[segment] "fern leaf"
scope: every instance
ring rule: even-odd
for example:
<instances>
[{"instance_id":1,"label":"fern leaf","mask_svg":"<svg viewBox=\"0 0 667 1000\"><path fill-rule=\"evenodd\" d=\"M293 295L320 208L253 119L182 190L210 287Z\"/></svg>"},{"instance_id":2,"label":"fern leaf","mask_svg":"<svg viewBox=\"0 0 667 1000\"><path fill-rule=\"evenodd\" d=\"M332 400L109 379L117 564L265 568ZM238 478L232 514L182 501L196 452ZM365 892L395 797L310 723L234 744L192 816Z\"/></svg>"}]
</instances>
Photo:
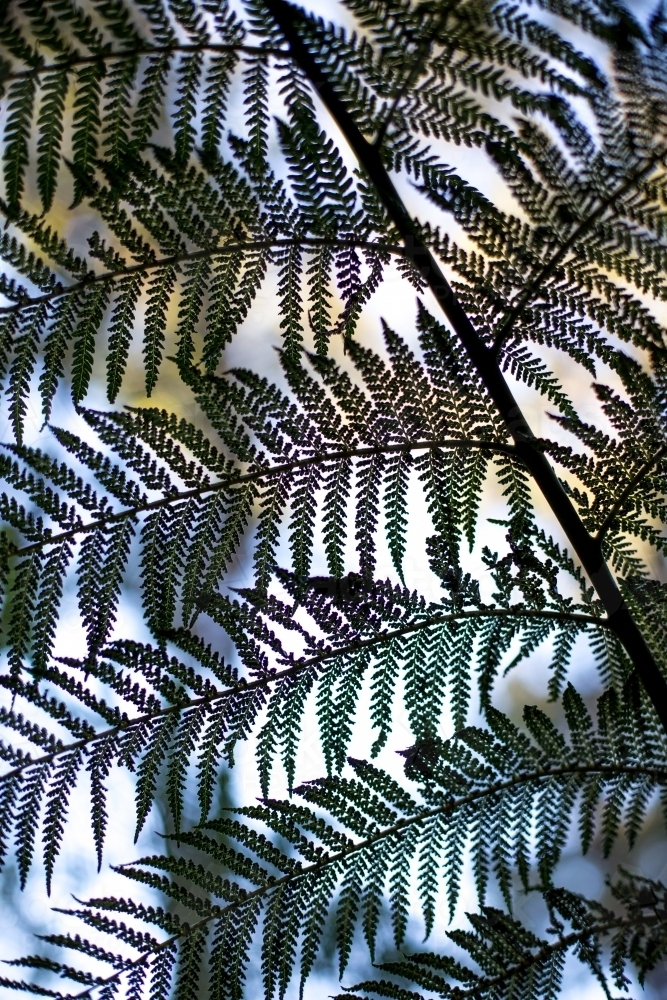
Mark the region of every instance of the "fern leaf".
<instances>
[{"instance_id":1,"label":"fern leaf","mask_svg":"<svg viewBox=\"0 0 667 1000\"><path fill-rule=\"evenodd\" d=\"M63 116L66 96L69 86L69 77L66 70L46 75L42 80L42 102L37 124L39 135L37 147L37 182L44 213L48 212L52 205L57 183L57 174L60 161L60 152L63 130Z\"/></svg>"},{"instance_id":2,"label":"fern leaf","mask_svg":"<svg viewBox=\"0 0 667 1000\"><path fill-rule=\"evenodd\" d=\"M139 65L138 58L125 58L106 65L107 82L103 115L104 125L101 131L103 138L102 143L106 155L113 166L121 166L129 150L129 141L130 111L133 101L133 88ZM88 108L89 133L95 127L94 114Z\"/></svg>"},{"instance_id":3,"label":"fern leaf","mask_svg":"<svg viewBox=\"0 0 667 1000\"><path fill-rule=\"evenodd\" d=\"M410 454L406 452L399 452L389 458L384 474L385 490L385 506L386 536L392 561L401 581L403 582L403 561L406 544L405 535L407 524L406 512L407 508L407 495L409 471L411 466Z\"/></svg>"},{"instance_id":4,"label":"fern leaf","mask_svg":"<svg viewBox=\"0 0 667 1000\"><path fill-rule=\"evenodd\" d=\"M103 848L108 819L106 804L106 788L104 783L112 764L117 750L113 736L106 739L101 740L92 748L86 769L90 772L91 792L91 819L97 859L98 871L101 869Z\"/></svg>"},{"instance_id":5,"label":"fern leaf","mask_svg":"<svg viewBox=\"0 0 667 1000\"><path fill-rule=\"evenodd\" d=\"M357 468L358 483L355 533L358 549L361 575L370 580L374 576L375 562L375 537L379 491L384 463L384 456L377 454L359 461Z\"/></svg>"},{"instance_id":6,"label":"fern leaf","mask_svg":"<svg viewBox=\"0 0 667 1000\"><path fill-rule=\"evenodd\" d=\"M136 308L144 280L143 275L138 274L122 278L116 284L116 297L109 325L108 336L107 375L107 396L110 403L114 402L120 389L125 371L131 342Z\"/></svg>"},{"instance_id":7,"label":"fern leaf","mask_svg":"<svg viewBox=\"0 0 667 1000\"><path fill-rule=\"evenodd\" d=\"M39 389L42 401L42 410L45 423L50 419L53 402L58 386L58 379L64 375L64 359L69 343L73 337L74 331L84 300L82 296L71 294L60 299L55 304L49 329L44 339L43 366L39 383Z\"/></svg>"},{"instance_id":8,"label":"fern leaf","mask_svg":"<svg viewBox=\"0 0 667 1000\"><path fill-rule=\"evenodd\" d=\"M231 83L231 77L238 59L238 55L233 49L212 59L208 69L204 94L204 106L202 120L202 148L205 154L209 154L217 150L219 145L227 106L228 94Z\"/></svg>"},{"instance_id":9,"label":"fern leaf","mask_svg":"<svg viewBox=\"0 0 667 1000\"><path fill-rule=\"evenodd\" d=\"M33 668L37 676L45 672L49 662L54 642L59 613L59 607L63 591L64 578L73 552L67 542L63 541L54 547L45 558L41 576L39 592L37 596L33 625L32 648Z\"/></svg>"},{"instance_id":10,"label":"fern leaf","mask_svg":"<svg viewBox=\"0 0 667 1000\"><path fill-rule=\"evenodd\" d=\"M262 903L261 899L249 899L242 907L222 915L216 922L212 943L210 964L211 972L211 992L212 1000L242 1000L247 967L249 960L249 947L258 921Z\"/></svg>"},{"instance_id":11,"label":"fern leaf","mask_svg":"<svg viewBox=\"0 0 667 1000\"><path fill-rule=\"evenodd\" d=\"M275 258L280 267L279 276L280 311L282 319L280 324L284 338L284 347L287 357L291 360L296 360L302 338L302 302L300 289L302 266L302 252L300 247L292 246L287 251L274 253Z\"/></svg>"},{"instance_id":12,"label":"fern leaf","mask_svg":"<svg viewBox=\"0 0 667 1000\"><path fill-rule=\"evenodd\" d=\"M175 131L175 158L178 165L182 166L186 164L193 147L196 133L193 123L196 107L196 98L201 82L203 59L201 52L196 51L191 54L183 56L178 71L178 97L175 103L174 125Z\"/></svg>"},{"instance_id":13,"label":"fern leaf","mask_svg":"<svg viewBox=\"0 0 667 1000\"><path fill-rule=\"evenodd\" d=\"M145 318L144 347L143 351L145 370L146 393L149 397L157 381L162 355L167 319L167 310L171 294L175 283L176 273L172 265L156 269L148 284L148 292Z\"/></svg>"},{"instance_id":14,"label":"fern leaf","mask_svg":"<svg viewBox=\"0 0 667 1000\"><path fill-rule=\"evenodd\" d=\"M268 105L268 75L266 58L263 54L253 56L247 60L247 68L244 73L245 90L244 99L244 106L248 109L246 113L250 137L249 150L252 167L257 175L261 175L266 169L266 157L268 146L267 124L269 120Z\"/></svg>"},{"instance_id":15,"label":"fern leaf","mask_svg":"<svg viewBox=\"0 0 667 1000\"><path fill-rule=\"evenodd\" d=\"M92 172L98 149L98 135L101 123L100 114L101 88L100 84L106 73L106 65L101 61L82 66L77 71L77 80L73 105L73 128L72 141L73 161L77 169L74 175L74 198L72 208L80 203L85 194L85 188L80 181L81 176L89 176Z\"/></svg>"},{"instance_id":16,"label":"fern leaf","mask_svg":"<svg viewBox=\"0 0 667 1000\"><path fill-rule=\"evenodd\" d=\"M9 646L8 657L13 676L18 676L24 664L24 660L28 653L33 617L35 611L43 557L43 552L36 550L17 564L10 594L9 620L6 628L7 640Z\"/></svg>"},{"instance_id":17,"label":"fern leaf","mask_svg":"<svg viewBox=\"0 0 667 1000\"><path fill-rule=\"evenodd\" d=\"M202 310L203 299L206 292L210 274L210 263L206 258L185 265L184 270L185 278L179 311L179 322L176 333L176 338L178 346L176 355L179 366L186 368L192 364L195 350L193 339L194 332Z\"/></svg>"},{"instance_id":18,"label":"fern leaf","mask_svg":"<svg viewBox=\"0 0 667 1000\"><path fill-rule=\"evenodd\" d=\"M135 156L144 149L158 123L161 108L163 104L167 76L171 61L169 53L160 53L149 57L144 73L132 122L131 139L128 154Z\"/></svg>"},{"instance_id":19,"label":"fern leaf","mask_svg":"<svg viewBox=\"0 0 667 1000\"><path fill-rule=\"evenodd\" d=\"M166 756L177 722L177 716L172 714L166 716L154 726L149 738L140 764L137 770L136 805L137 821L135 831L135 843L138 838L153 803L158 773Z\"/></svg>"},{"instance_id":20,"label":"fern leaf","mask_svg":"<svg viewBox=\"0 0 667 1000\"><path fill-rule=\"evenodd\" d=\"M76 781L82 761L82 756L80 750L59 759L50 781L50 785L46 800L43 828L44 863L46 874L47 895L50 894L54 866L56 858L60 850L69 796Z\"/></svg>"},{"instance_id":21,"label":"fern leaf","mask_svg":"<svg viewBox=\"0 0 667 1000\"><path fill-rule=\"evenodd\" d=\"M74 403L79 404L87 393L90 380L92 374L95 350L95 339L101 327L110 292L110 286L101 281L88 294L81 307L78 322L73 332L74 346L72 365L72 375L71 390Z\"/></svg>"},{"instance_id":22,"label":"fern leaf","mask_svg":"<svg viewBox=\"0 0 667 1000\"><path fill-rule=\"evenodd\" d=\"M169 758L166 783L167 795L177 834L181 829L181 822L183 807L183 791L185 787L188 767L191 757L199 744L199 735L205 723L208 712L207 708L201 706L191 711L183 713Z\"/></svg>"},{"instance_id":23,"label":"fern leaf","mask_svg":"<svg viewBox=\"0 0 667 1000\"><path fill-rule=\"evenodd\" d=\"M315 513L315 496L320 484L320 470L313 464L295 475L291 500L290 539L290 546L292 554L293 570L297 577L304 579L309 575L312 556L312 542Z\"/></svg>"},{"instance_id":24,"label":"fern leaf","mask_svg":"<svg viewBox=\"0 0 667 1000\"><path fill-rule=\"evenodd\" d=\"M202 356L207 371L212 372L216 369L225 346L231 341L239 326L246 317L265 276L268 262L270 258L266 251L261 250L244 254L238 252L226 254L214 267L214 277L211 283L209 307L207 311L207 330L205 335Z\"/></svg>"},{"instance_id":25,"label":"fern leaf","mask_svg":"<svg viewBox=\"0 0 667 1000\"><path fill-rule=\"evenodd\" d=\"M24 174L28 159L28 139L33 113L36 89L34 76L28 75L11 84L8 93L8 114L5 125L4 170L5 188L9 215L14 216L18 214L24 187Z\"/></svg>"},{"instance_id":26,"label":"fern leaf","mask_svg":"<svg viewBox=\"0 0 667 1000\"><path fill-rule=\"evenodd\" d=\"M261 496L256 543L254 558L255 586L260 591L266 591L271 580L275 566L275 555L280 536L280 523L289 499L289 476L282 476L268 480Z\"/></svg>"},{"instance_id":27,"label":"fern leaf","mask_svg":"<svg viewBox=\"0 0 667 1000\"><path fill-rule=\"evenodd\" d=\"M128 518L106 529L95 529L82 544L78 573L79 579L79 602L82 620L87 632L88 652L89 658L93 659L107 640L114 623L122 578L129 553L130 542L135 530L133 518Z\"/></svg>"},{"instance_id":28,"label":"fern leaf","mask_svg":"<svg viewBox=\"0 0 667 1000\"><path fill-rule=\"evenodd\" d=\"M27 397L30 390L30 381L34 370L40 339L49 317L49 307L47 302L28 308L22 316L23 325L14 341L14 357L10 368L7 392L10 402L10 412L15 438L19 445L23 442L23 424L27 408Z\"/></svg>"},{"instance_id":29,"label":"fern leaf","mask_svg":"<svg viewBox=\"0 0 667 1000\"><path fill-rule=\"evenodd\" d=\"M39 815L44 797L45 788L50 775L51 765L47 762L31 769L24 778L22 791L16 816L15 834L16 842L16 855L19 872L21 887L25 886L28 874L33 858L35 837L37 829Z\"/></svg>"}]
</instances>

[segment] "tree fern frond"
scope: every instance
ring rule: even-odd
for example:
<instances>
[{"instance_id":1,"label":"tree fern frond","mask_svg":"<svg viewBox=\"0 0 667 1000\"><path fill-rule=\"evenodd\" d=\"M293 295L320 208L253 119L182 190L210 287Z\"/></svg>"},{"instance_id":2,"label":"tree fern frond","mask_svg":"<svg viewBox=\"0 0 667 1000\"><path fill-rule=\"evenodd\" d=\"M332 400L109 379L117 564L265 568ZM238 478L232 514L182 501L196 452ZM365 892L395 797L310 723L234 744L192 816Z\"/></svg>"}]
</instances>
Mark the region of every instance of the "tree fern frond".
<instances>
[{"instance_id":1,"label":"tree fern frond","mask_svg":"<svg viewBox=\"0 0 667 1000\"><path fill-rule=\"evenodd\" d=\"M35 81L32 76L27 76L11 84L8 93L8 115L5 127L4 172L8 212L12 216L18 213L24 188L24 173L28 160L28 136L33 114L36 90Z\"/></svg>"},{"instance_id":2,"label":"tree fern frond","mask_svg":"<svg viewBox=\"0 0 667 1000\"><path fill-rule=\"evenodd\" d=\"M41 853L48 891L67 877L60 860L75 802L88 801L96 860L118 831L115 768L125 768L134 789L137 837L166 815L168 846L120 868L138 894L92 899L53 919L83 923L84 932L48 934L41 952L16 961L26 981L3 979L6 988L59 997L73 984L78 996L240 1000L261 977L267 998L286 997L298 970L302 995L324 947L355 975L359 997L557 997L568 956L578 956L606 995L644 977L666 951L664 886L626 873L612 878L609 909L554 884L575 826L583 854L636 850L667 799L667 601L655 567L664 552L667 372L661 307L667 293L667 121L664 11L640 19L621 5L548 0L536 14L528 2L424 6L411 0L345 0L324 18L281 0L249 0L236 11L224 0L22 0L0 17L0 109L5 125L0 342L6 423L15 438L0 449L0 582L4 597L0 721L0 855L14 842L21 885ZM468 862L480 905L450 929L451 954L410 954L417 906L429 933L444 903L454 919ZM529 705L518 725L496 708L508 670L544 660L549 713ZM365 323L368 304L385 280L390 311L406 290L423 298L406 336ZM175 369L161 387L174 400L148 407L136 397L130 346L142 323L146 394L156 393L167 344L174 338ZM258 772L263 799L222 809L224 776L237 758ZM600 685L597 716L567 681L586 640ZM88 407L105 338L107 397L136 403L120 410ZM367 756L401 753L405 774L397 777L346 754L370 736ZM274 378L261 344L269 322L282 339ZM303 782L313 739L319 739L326 778ZM475 685L482 709L479 725L467 725ZM364 940L380 971L360 973ZM79 657L66 647L73 627L86 643ZM195 790L201 821L187 828ZM533 898L529 922L516 894Z\"/></svg>"},{"instance_id":3,"label":"tree fern frond","mask_svg":"<svg viewBox=\"0 0 667 1000\"><path fill-rule=\"evenodd\" d=\"M102 61L78 67L76 75L77 84L74 97L73 132L72 139L73 161L77 169L77 174L87 175L92 172L97 154L99 140L98 135L101 124L100 107L102 90L100 84L106 74L106 66ZM78 183L75 174L75 187L74 206L84 198L85 189Z\"/></svg>"},{"instance_id":4,"label":"tree fern frond","mask_svg":"<svg viewBox=\"0 0 667 1000\"><path fill-rule=\"evenodd\" d=\"M144 358L146 374L146 394L149 395L156 384L161 361L166 325L166 311L175 280L175 270L171 267L166 267L156 272L150 279L145 320L144 347Z\"/></svg>"},{"instance_id":5,"label":"tree fern frond","mask_svg":"<svg viewBox=\"0 0 667 1000\"><path fill-rule=\"evenodd\" d=\"M562 788L583 772L612 775L613 769L605 761L603 730L595 735L575 721L583 711L578 694L568 688L568 714L580 745L585 731L595 758L588 763L571 756L572 749L561 737L549 736L551 723L535 709L527 709L526 720L540 747L518 732L501 713L491 714L493 731L467 729L455 740L406 752L406 769L423 777L428 804L415 806L390 779L363 762L351 761L355 779L324 778L296 789L299 795L356 833L357 841L342 836L306 806L269 799L264 805L239 810L241 814L261 821L288 841L305 860L298 865L252 830L230 820L214 821L206 827L233 837L241 848L264 857L287 873L270 879L264 866L252 864L242 850L236 862L226 847L195 834L182 837L203 852L228 858L232 868L256 886L249 894L230 881L216 882L205 868L176 858L147 857L123 871L132 878L159 886L198 915L193 932L203 932L227 913L243 911L253 897L264 909L262 932L265 976L270 976L270 989L285 989L295 962L296 944L302 934L310 956L322 931L322 920L339 880L342 890L337 903L337 943L344 968L349 951L352 930L370 904L368 896L362 904L362 881L370 863L381 865L375 877L380 888L387 878L392 900L395 938L399 943L404 933L408 871L405 861L418 851L426 922L432 921L434 878L447 830L460 809L471 819L470 808L489 819L488 802L495 801L494 828L479 835L503 838L508 828L503 802L516 809L515 791L521 784L533 789L534 807L544 812L544 794L560 796ZM580 919L595 950L596 938L581 899L560 889L545 888L546 905L567 920ZM492 951L481 951L483 938L471 938L468 932L455 931L449 936L476 958L485 974L506 975ZM622 767L642 778L667 774L664 763L631 763L631 756ZM173 880L180 876L224 901L223 907L209 905ZM484 906L482 914L497 914L490 926L513 928L513 919L499 911ZM631 894L637 889L626 882L617 892L633 909L633 920L639 912ZM311 899L317 887L316 914L296 902L305 892ZM443 958L439 969L455 978L462 967ZM156 868L173 874L169 882L151 875ZM189 939L190 925L185 925L172 940ZM629 926L613 916L607 929ZM470 916L473 927L482 928L485 917ZM613 711L619 724L626 710L620 704ZM635 730L630 742L639 748L643 737ZM522 931L529 947L537 947L537 939ZM104 906L113 912L121 903L109 899ZM288 938L285 947L277 936L279 925ZM660 890L653 885L650 906ZM543 864L544 854L538 844L537 854ZM275 961L277 947L285 957ZM249 933L243 920L241 934Z\"/></svg>"},{"instance_id":6,"label":"tree fern frond","mask_svg":"<svg viewBox=\"0 0 667 1000\"><path fill-rule=\"evenodd\" d=\"M20 444L23 438L23 424L27 406L27 397L30 390L30 382L34 369L40 340L49 317L49 307L45 302L24 313L22 326L18 330L13 343L13 359L10 367L8 386L6 391L10 401L10 412L16 441Z\"/></svg>"},{"instance_id":7,"label":"tree fern frond","mask_svg":"<svg viewBox=\"0 0 667 1000\"><path fill-rule=\"evenodd\" d=\"M44 212L48 212L52 205L57 183L57 175L60 159L60 148L63 130L63 116L66 96L69 86L68 73L65 71L43 77L41 82L43 94L37 125L40 135L37 148L37 181Z\"/></svg>"},{"instance_id":8,"label":"tree fern frond","mask_svg":"<svg viewBox=\"0 0 667 1000\"><path fill-rule=\"evenodd\" d=\"M72 363L72 400L77 404L81 402L87 393L92 371L95 348L95 339L101 325L109 296L110 288L101 282L89 292L81 307L77 324L72 334L74 341L74 349Z\"/></svg>"}]
</instances>

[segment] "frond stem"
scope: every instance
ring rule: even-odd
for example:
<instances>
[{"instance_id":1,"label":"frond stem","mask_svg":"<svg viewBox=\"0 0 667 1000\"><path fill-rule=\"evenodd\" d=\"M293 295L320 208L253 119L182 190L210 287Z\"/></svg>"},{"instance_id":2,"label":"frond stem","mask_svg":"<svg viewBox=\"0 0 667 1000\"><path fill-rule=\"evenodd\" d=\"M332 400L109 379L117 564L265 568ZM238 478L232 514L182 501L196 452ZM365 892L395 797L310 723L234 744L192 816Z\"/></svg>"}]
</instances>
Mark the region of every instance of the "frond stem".
<instances>
[{"instance_id":1,"label":"frond stem","mask_svg":"<svg viewBox=\"0 0 667 1000\"><path fill-rule=\"evenodd\" d=\"M121 270L104 272L99 274L89 272L84 279L67 287L59 286L52 291L41 295L23 299L14 305L0 308L0 315L15 312L74 293L95 283L114 281L133 274L204 258L208 258L240 251L248 251L278 247L302 246L316 248L324 247L341 248L356 248L402 256L406 256L405 248L398 246L380 244L372 241L301 237L297 239L256 240L223 245L171 256L127 266Z\"/></svg>"},{"instance_id":2,"label":"frond stem","mask_svg":"<svg viewBox=\"0 0 667 1000\"><path fill-rule=\"evenodd\" d=\"M193 489L172 494L153 501L149 501L102 517L23 547L11 553L11 557L26 555L47 545L52 545L94 530L101 526L123 520L144 512L161 508L185 500L202 496L226 488L277 476L296 469L352 458L442 448L476 448L515 456L517 450L511 445L500 442L489 442L472 439L436 439L438 440L400 443L355 449L348 449L295 460L279 465L228 478Z\"/></svg>"},{"instance_id":3,"label":"frond stem","mask_svg":"<svg viewBox=\"0 0 667 1000\"><path fill-rule=\"evenodd\" d=\"M502 617L529 618L542 618L576 623L584 627L591 626L609 627L606 619L580 613L529 609L487 608L473 611L463 611L433 616L366 639L360 639L339 648L329 648L313 656L294 661L283 659L289 666L268 676L263 676L251 681L240 680L237 684L203 697L169 705L59 747L48 754L26 760L20 765L0 775L0 783L18 776L28 768L48 763L61 756L141 726L155 719L214 703L241 693L265 688L284 679L297 676L308 669L328 660L347 655L361 649L388 642L412 632L450 622L471 619ZM47 671L43 679L49 680Z\"/></svg>"},{"instance_id":4,"label":"frond stem","mask_svg":"<svg viewBox=\"0 0 667 1000\"><path fill-rule=\"evenodd\" d=\"M467 988L452 987L452 1000L472 1000L489 990L501 985L526 969L543 962L556 953L568 950L571 946L589 939L593 936L603 935L612 930L627 927L639 927L643 923L650 925L655 922L656 917L634 915L631 917L614 919L600 922L583 929L559 936L555 941L546 943L538 952L529 955L522 961L510 966L497 976L480 978L474 986Z\"/></svg>"},{"instance_id":5,"label":"frond stem","mask_svg":"<svg viewBox=\"0 0 667 1000\"><path fill-rule=\"evenodd\" d=\"M597 533L595 537L597 542L601 543L605 535L610 528L624 504L636 487L641 481L667 452L667 444L662 447L649 459L645 462L618 497Z\"/></svg>"},{"instance_id":6,"label":"frond stem","mask_svg":"<svg viewBox=\"0 0 667 1000\"><path fill-rule=\"evenodd\" d=\"M604 606L617 635L625 649L655 708L663 728L667 733L667 682L623 599L617 583L604 558L599 542L589 534L545 454L536 446L537 440L503 375L494 352L478 333L422 237L418 228L397 191L377 150L367 141L327 73L300 35L299 21L308 17L303 10L283 0L265 0L265 6L281 30L295 60L309 80L354 153L404 242L409 258L421 274L452 327L505 423L529 471L575 551Z\"/></svg>"},{"instance_id":7,"label":"frond stem","mask_svg":"<svg viewBox=\"0 0 667 1000\"><path fill-rule=\"evenodd\" d=\"M102 62L110 60L128 59L143 55L168 54L179 52L191 53L204 51L219 52L242 52L252 55L268 55L283 56L288 54L287 50L269 47L219 43L183 44L178 43L171 45L157 46L143 45L117 51L105 51L86 56L77 54L53 63L36 65L28 69L13 71L3 77L3 83L11 81L69 69L77 66Z\"/></svg>"}]
</instances>

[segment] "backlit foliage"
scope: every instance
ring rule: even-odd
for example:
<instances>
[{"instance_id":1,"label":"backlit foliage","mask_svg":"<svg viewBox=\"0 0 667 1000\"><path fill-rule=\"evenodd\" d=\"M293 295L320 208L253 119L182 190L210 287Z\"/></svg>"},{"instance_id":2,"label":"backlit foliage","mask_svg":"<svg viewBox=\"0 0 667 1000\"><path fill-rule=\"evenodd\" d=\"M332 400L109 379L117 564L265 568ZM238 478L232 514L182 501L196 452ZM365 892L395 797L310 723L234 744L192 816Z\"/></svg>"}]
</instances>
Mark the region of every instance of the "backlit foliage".
<instances>
[{"instance_id":1,"label":"backlit foliage","mask_svg":"<svg viewBox=\"0 0 667 1000\"><path fill-rule=\"evenodd\" d=\"M250 963L259 964L266 998L305 988L326 934L333 935L343 978L356 940L367 943L369 976L342 997L556 998L568 952L584 963L607 995L645 977L667 952L667 887L622 868L610 881L607 901L589 901L559 885L557 866L574 827L584 853L595 843L607 857L622 835L629 851L667 796L667 592L655 573L665 549L667 450L667 340L661 317L667 294L667 27L661 6L642 24L616 0L481 0L345 0L325 19L280 0L5 0L0 6L3 157L0 370L7 437L0 452L0 573L4 598L0 773L0 860L16 864L22 887L38 854L51 892L76 782L86 786L98 867L114 820L108 778L118 766L133 773L137 839L161 794L169 807L168 848L117 869L152 892L153 905L120 894L76 903L42 953L14 960L26 979L1 978L0 985L41 995L241 1000ZM516 725L493 702L506 671L549 648L551 716L531 705ZM280 332L281 385L224 359L227 347L257 319L269 294ZM417 303L414 332L386 322L373 350L358 333L364 309L389 272ZM216 791L240 741L252 740L263 799L224 811ZM178 374L189 417L152 404L120 408L129 370L140 361L149 398L168 364ZM437 599L412 588L413 497L419 493L428 513L424 557L440 587ZM416 899L428 938L440 913L449 913L451 952L402 953ZM349 757L358 705L368 706L370 760L394 748L405 758L401 781L378 764ZM316 721L326 776L301 782L296 761L306 714ZM574 647L592 651L600 688L595 710L567 679ZM66 594L75 590L86 652L77 658L58 641ZM479 539L485 489L503 497L501 552ZM510 388L538 401L552 419L553 436L533 436ZM466 146L504 194L493 202L458 165ZM561 361L594 382L585 411L553 371ZM123 599L137 592L149 642L124 633ZM515 913L518 893L540 897L545 927L531 927ZM479 908L463 917L456 907L469 861ZM108 406L95 408L89 397L97 365L105 370ZM397 711L407 718L414 745L393 744ZM186 791L197 789L199 824L184 823ZM473 550L487 568L482 580L469 571ZM247 586L231 587L239 562L248 568ZM287 787L275 798L276 761Z\"/></svg>"}]
</instances>

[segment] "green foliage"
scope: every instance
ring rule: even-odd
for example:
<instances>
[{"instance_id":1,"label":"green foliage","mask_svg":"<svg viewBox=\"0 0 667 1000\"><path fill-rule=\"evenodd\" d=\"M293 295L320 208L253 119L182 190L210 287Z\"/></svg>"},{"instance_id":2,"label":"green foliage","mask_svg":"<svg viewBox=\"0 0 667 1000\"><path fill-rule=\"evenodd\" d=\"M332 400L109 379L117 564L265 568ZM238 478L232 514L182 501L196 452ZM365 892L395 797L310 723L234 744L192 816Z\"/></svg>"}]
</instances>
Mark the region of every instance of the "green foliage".
<instances>
[{"instance_id":1,"label":"green foliage","mask_svg":"<svg viewBox=\"0 0 667 1000\"><path fill-rule=\"evenodd\" d=\"M667 949L663 885L625 874L613 887L613 895L626 907L623 915L553 885L550 877L566 842L561 805L582 793L580 829L584 850L592 841L596 806L608 788L611 792L600 820L608 850L618 832L621 805L626 802L631 839L646 809L649 789L667 783L667 743L664 733L646 732L641 705L606 693L598 704L598 725L595 729L580 696L569 686L563 699L570 732L567 742L544 713L534 707L525 709L528 738L495 709L489 713L490 729L467 728L451 741L422 743L405 751L407 775L422 781L421 796L415 799L396 780L367 762L349 759L354 778L331 777L310 782L295 790L301 801L267 799L234 812L260 825L259 830L225 814L179 835L180 854L144 857L120 870L129 879L157 888L189 910L187 922L164 928L171 936L159 946L137 940L138 955L98 982L116 981L139 963L154 967L166 945L178 947L180 975L189 975L196 996L204 964L204 941L209 938L208 968L212 980L225 979L225 996L240 996L252 939L260 937L266 994L283 996L297 968L304 984L324 932L328 911L333 908L341 974L346 970L355 927L360 923L371 953L375 950L385 886L397 947L404 942L407 914L406 877L412 862L417 861L418 889L428 935L433 926L437 889L444 887L452 913L458 898L463 853L467 845L475 865L480 914L469 915L473 931L454 930L448 936L481 967L481 975L449 958L426 954L379 966L385 971L437 990L443 996L458 995L447 977L471 985L475 996L507 996L523 982L556 997L565 951L574 948L600 981L605 983L599 939L612 933L612 976L621 987L630 939L633 959L643 975ZM527 890L542 892L556 940L541 939L510 915L510 871L513 861ZM100 923L102 914L126 913L161 927L161 914L147 914L129 898L93 899L74 915L112 935L117 925ZM509 913L484 904L490 868L505 891ZM352 987L382 995L410 996L387 980ZM140 786L152 766L150 753L140 768ZM531 885L531 853L536 861L538 887ZM528 844L534 822L538 833L533 852ZM269 834L278 834L289 850L275 846ZM225 879L213 873L214 862L228 873Z\"/></svg>"},{"instance_id":2,"label":"green foliage","mask_svg":"<svg viewBox=\"0 0 667 1000\"><path fill-rule=\"evenodd\" d=\"M623 907L622 914L562 888L551 888L541 891L550 921L547 938L537 936L531 929L501 910L485 905L478 914L469 914L472 930L448 932L450 939L470 957L480 971L446 956L425 952L414 953L399 961L380 963L382 971L443 997L506 998L523 994L547 999L559 996L566 954L571 951L599 982L606 995L611 996L603 969L601 941L611 945L612 955L611 967L615 988L626 990L628 981L625 972L629 939L633 940L632 953L642 981L654 965L655 956L663 954L666 945L664 919L660 912L659 900L664 898L664 886L624 871L621 878L609 887L615 902ZM384 996L399 1000L412 1000L414 993L390 978L357 983L350 988L364 995ZM336 1000L355 995L348 991Z\"/></svg>"},{"instance_id":3,"label":"green foliage","mask_svg":"<svg viewBox=\"0 0 667 1000\"><path fill-rule=\"evenodd\" d=\"M68 979L80 996L241 1000L252 965L268 998L286 996L297 973L302 994L326 936L335 942L342 977L363 939L381 976L351 986L350 997L557 997L568 952L584 962L607 996L645 978L666 953L667 888L624 869L610 880L607 901L591 902L559 885L559 863L575 825L582 851L633 849L667 797L667 591L653 570L665 552L667 341L659 312L667 296L665 26L662 6L642 25L618 3L458 3L345 0L346 30L280 0L140 0L22 0L0 7L0 77L4 130L0 295L0 366L7 432L0 456L0 584L2 595L0 862L14 854L22 887L41 852L48 893L58 876L73 789L85 782L98 869L115 815L107 791L113 767L133 773L137 840L164 800L170 827L168 848L117 870L151 894L152 904L117 895L81 902L62 916L87 930L46 935L47 952L15 961L28 978L0 985L50 997ZM544 707L526 706L519 725L495 707L501 677L545 652L552 657ZM161 392L165 364L183 388L170 413L159 404L93 409L88 393L104 366L109 404L126 398L140 330L146 395ZM416 899L427 937L444 910L455 923L467 858L479 907L446 933L459 954L408 953ZM390 317L374 350L368 346L364 309L386 277L418 300L414 333ZM227 366L227 347L268 318L280 333L278 386L253 367ZM220 812L216 791L240 741L252 741L263 799ZM596 719L567 677L585 639L600 672ZM302 782L299 758L305 719L318 730L325 777ZM495 203L466 176L457 147L468 147L502 192ZM63 649L59 629L68 594L76 595L82 654ZM361 711L373 732L367 754L384 767L348 757ZM412 732L400 778L390 773L399 711ZM586 409L556 374L577 369L595 383ZM512 394L514 385L549 422L535 438ZM147 641L128 635L122 609L129 597L141 611ZM544 927L518 919L517 895L539 898ZM188 789L197 790L199 825L185 821ZM60 963L58 948L74 953L82 968Z\"/></svg>"}]
</instances>

